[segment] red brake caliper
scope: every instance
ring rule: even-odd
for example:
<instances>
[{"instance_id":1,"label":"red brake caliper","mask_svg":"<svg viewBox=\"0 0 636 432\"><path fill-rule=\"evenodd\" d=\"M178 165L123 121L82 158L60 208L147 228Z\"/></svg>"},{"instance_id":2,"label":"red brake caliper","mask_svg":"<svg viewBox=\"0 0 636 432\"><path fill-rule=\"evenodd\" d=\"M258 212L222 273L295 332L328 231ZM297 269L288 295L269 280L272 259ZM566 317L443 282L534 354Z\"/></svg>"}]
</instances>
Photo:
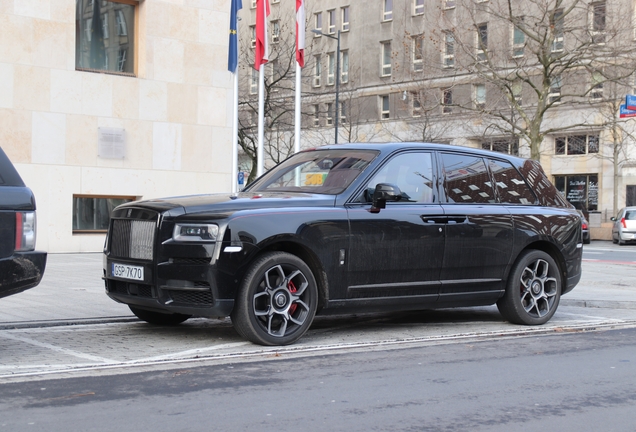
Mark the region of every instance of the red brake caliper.
<instances>
[{"instance_id":1,"label":"red brake caliper","mask_svg":"<svg viewBox=\"0 0 636 432\"><path fill-rule=\"evenodd\" d=\"M297 289L293 283L294 282L290 280L288 283L288 288L290 293L296 293L297 291ZM290 315L294 315L293 314L297 308L297 304L294 303L290 305L289 312Z\"/></svg>"}]
</instances>

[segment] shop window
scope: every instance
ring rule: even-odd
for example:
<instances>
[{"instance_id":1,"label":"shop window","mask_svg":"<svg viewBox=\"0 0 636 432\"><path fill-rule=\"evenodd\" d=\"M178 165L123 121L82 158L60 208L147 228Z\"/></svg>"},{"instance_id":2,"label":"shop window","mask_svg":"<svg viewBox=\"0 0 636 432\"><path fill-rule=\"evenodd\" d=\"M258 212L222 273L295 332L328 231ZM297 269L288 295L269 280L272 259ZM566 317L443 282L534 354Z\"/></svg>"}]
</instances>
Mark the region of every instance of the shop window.
<instances>
[{"instance_id":1,"label":"shop window","mask_svg":"<svg viewBox=\"0 0 636 432\"><path fill-rule=\"evenodd\" d=\"M137 2L130 0L109 0L101 1L77 0L76 5L76 70L93 71L133 76L135 72L135 54L136 50L135 37L135 15L137 11Z\"/></svg>"},{"instance_id":2,"label":"shop window","mask_svg":"<svg viewBox=\"0 0 636 432\"><path fill-rule=\"evenodd\" d=\"M575 208L585 211L594 211L598 210L598 175L594 174L590 175L572 175L554 176L554 182L555 186Z\"/></svg>"}]
</instances>

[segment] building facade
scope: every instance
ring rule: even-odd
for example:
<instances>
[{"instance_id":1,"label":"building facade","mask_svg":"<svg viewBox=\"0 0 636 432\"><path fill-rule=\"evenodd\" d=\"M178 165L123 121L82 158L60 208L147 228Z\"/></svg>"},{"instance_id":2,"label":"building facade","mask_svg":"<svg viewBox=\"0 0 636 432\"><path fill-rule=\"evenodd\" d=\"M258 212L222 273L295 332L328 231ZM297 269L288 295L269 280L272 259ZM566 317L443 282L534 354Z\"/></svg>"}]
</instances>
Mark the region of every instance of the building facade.
<instances>
[{"instance_id":1,"label":"building facade","mask_svg":"<svg viewBox=\"0 0 636 432\"><path fill-rule=\"evenodd\" d=\"M302 143L305 148L335 142L382 141L430 141L485 148L539 159L550 178L576 207L591 215L595 238L609 238L605 223L619 207L636 204L636 159L634 119L619 118L619 106L627 94L636 92L636 31L633 25L636 8L634 0L580 1L531 0L514 2L512 11L507 9L508 2L497 0L375 0L367 3L341 0L306 1L307 43L303 73ZM271 63L266 69L267 95L280 101L278 121L268 123L280 135L289 130L293 85L284 84L286 77L293 82L293 70L286 68L294 38L294 2L272 1L270 21ZM249 134L255 126L253 110L257 75L249 66L254 38L255 0L242 12L241 32L243 57L248 65L242 69L242 128ZM269 151L289 152L289 148L281 145Z\"/></svg>"},{"instance_id":2,"label":"building facade","mask_svg":"<svg viewBox=\"0 0 636 432\"><path fill-rule=\"evenodd\" d=\"M0 122L0 144L36 196L38 212L37 248L51 252L101 251L110 210L123 201L184 194L229 191L231 187L231 136L232 76L227 70L227 53L230 1L108 0L11 0L0 2Z\"/></svg>"}]
</instances>

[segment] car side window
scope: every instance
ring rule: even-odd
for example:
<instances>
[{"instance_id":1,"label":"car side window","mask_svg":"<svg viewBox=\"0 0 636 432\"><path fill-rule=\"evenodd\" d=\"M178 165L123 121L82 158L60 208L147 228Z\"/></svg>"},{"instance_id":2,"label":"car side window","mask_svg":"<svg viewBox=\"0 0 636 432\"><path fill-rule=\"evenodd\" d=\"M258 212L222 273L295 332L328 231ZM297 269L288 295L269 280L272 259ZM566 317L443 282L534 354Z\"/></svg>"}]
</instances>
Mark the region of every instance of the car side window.
<instances>
[{"instance_id":1,"label":"car side window","mask_svg":"<svg viewBox=\"0 0 636 432\"><path fill-rule=\"evenodd\" d=\"M460 154L442 153L441 156L445 180L444 185L448 202L455 203L495 203L495 196L491 180L483 158Z\"/></svg>"},{"instance_id":2,"label":"car side window","mask_svg":"<svg viewBox=\"0 0 636 432\"><path fill-rule=\"evenodd\" d=\"M627 220L636 220L636 211L625 211L625 216L623 217Z\"/></svg>"},{"instance_id":3,"label":"car side window","mask_svg":"<svg viewBox=\"0 0 636 432\"><path fill-rule=\"evenodd\" d=\"M372 196L376 186L380 183L387 183L395 185L399 187L402 194L402 198L398 203L402 202L419 203L430 203L434 202L433 186L433 163L432 154L428 152L410 152L396 155L375 174L367 185L365 192L358 202L371 202Z\"/></svg>"},{"instance_id":4,"label":"car side window","mask_svg":"<svg viewBox=\"0 0 636 432\"><path fill-rule=\"evenodd\" d=\"M490 159L489 166L494 178L500 202L508 204L518 204L525 205L536 204L537 199L520 174L512 165L510 162L498 160Z\"/></svg>"}]
</instances>

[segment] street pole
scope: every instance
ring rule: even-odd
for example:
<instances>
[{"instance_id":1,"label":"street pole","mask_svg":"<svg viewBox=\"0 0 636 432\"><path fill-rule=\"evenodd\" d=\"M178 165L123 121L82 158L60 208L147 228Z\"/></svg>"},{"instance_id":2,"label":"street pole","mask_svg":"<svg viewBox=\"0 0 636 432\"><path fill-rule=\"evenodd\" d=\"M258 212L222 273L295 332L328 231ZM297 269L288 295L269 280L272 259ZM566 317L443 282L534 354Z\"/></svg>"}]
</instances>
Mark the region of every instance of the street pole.
<instances>
[{"instance_id":1,"label":"street pole","mask_svg":"<svg viewBox=\"0 0 636 432\"><path fill-rule=\"evenodd\" d=\"M338 30L337 35L337 40L336 63L336 84L335 107L335 144L338 144L338 137L339 115L339 96L340 74L340 40L341 32L342 31Z\"/></svg>"}]
</instances>

